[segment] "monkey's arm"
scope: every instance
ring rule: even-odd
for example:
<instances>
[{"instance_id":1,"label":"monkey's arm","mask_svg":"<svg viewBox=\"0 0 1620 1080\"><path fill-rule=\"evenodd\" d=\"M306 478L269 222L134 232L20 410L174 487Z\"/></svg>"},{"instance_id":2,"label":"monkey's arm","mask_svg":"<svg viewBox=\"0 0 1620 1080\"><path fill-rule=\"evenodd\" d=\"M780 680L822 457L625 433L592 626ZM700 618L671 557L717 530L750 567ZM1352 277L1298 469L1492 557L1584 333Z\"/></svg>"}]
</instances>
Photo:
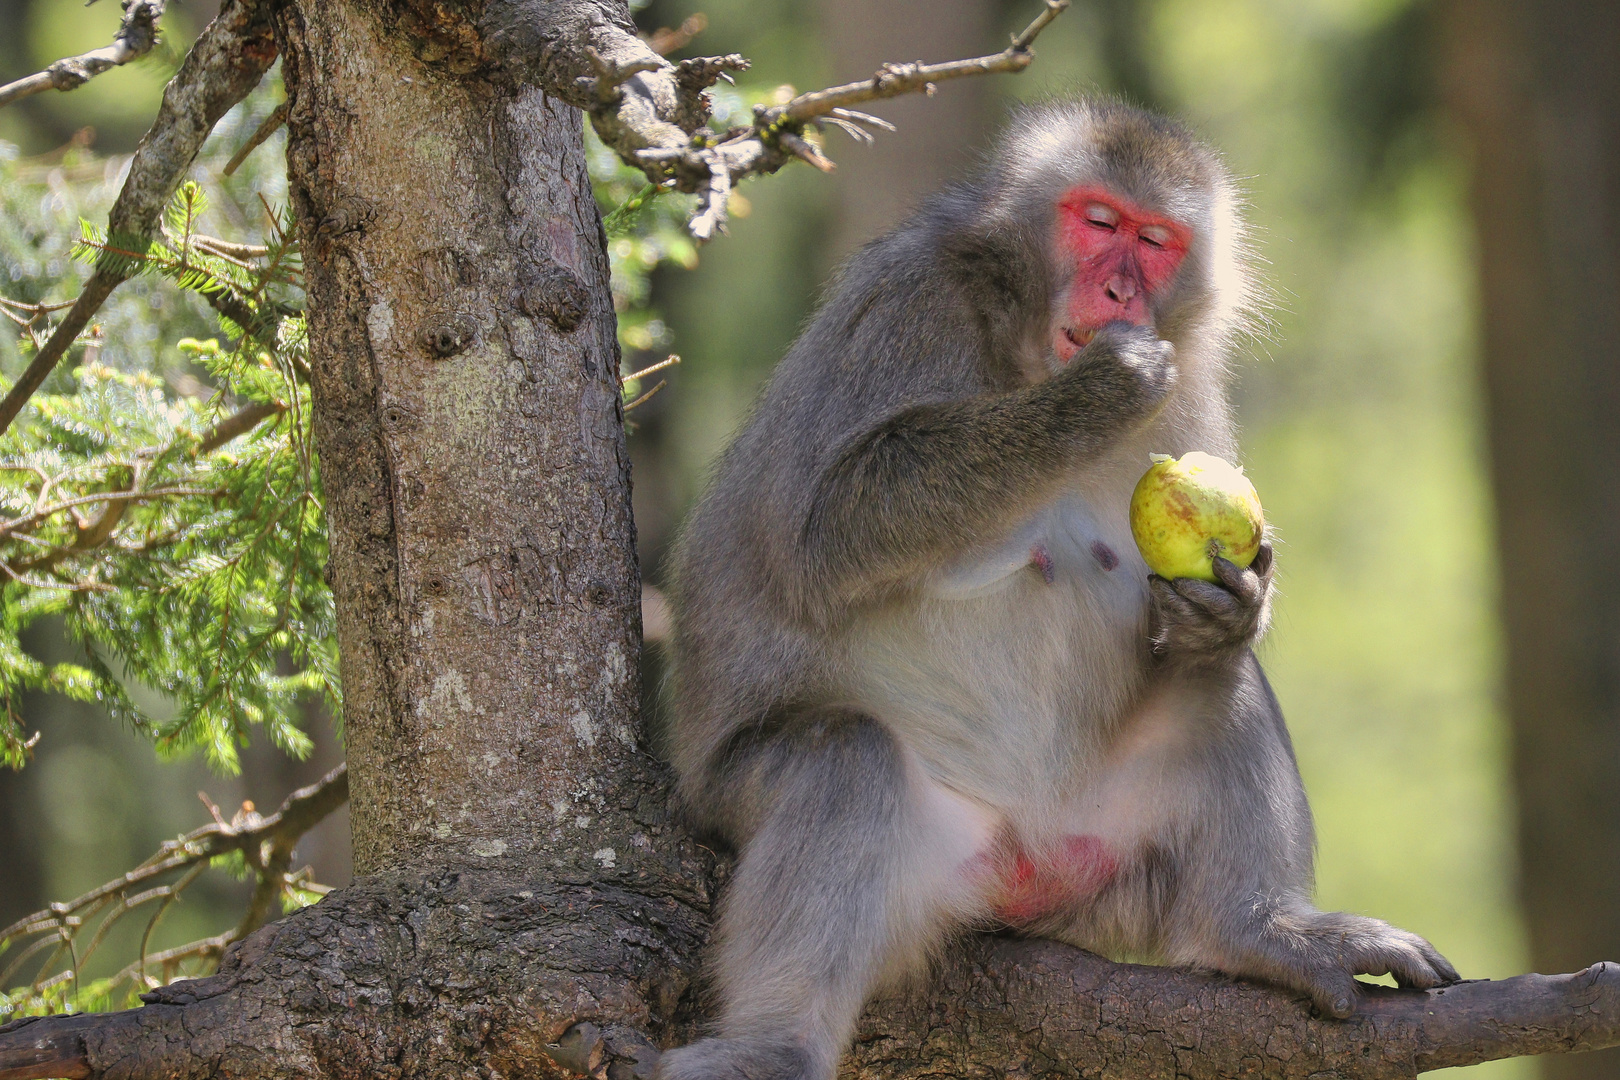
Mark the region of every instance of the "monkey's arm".
<instances>
[{"instance_id":1,"label":"monkey's arm","mask_svg":"<svg viewBox=\"0 0 1620 1080\"><path fill-rule=\"evenodd\" d=\"M1123 432L1149 415L1164 398L1175 378L1171 347L1147 328L1110 323L1058 376L1011 392L903 408L850 440L820 475L798 539L801 567L812 595L830 594L845 600L904 581L958 553L996 538L998 530L1053 492L1073 465L1110 444Z\"/></svg>"}]
</instances>

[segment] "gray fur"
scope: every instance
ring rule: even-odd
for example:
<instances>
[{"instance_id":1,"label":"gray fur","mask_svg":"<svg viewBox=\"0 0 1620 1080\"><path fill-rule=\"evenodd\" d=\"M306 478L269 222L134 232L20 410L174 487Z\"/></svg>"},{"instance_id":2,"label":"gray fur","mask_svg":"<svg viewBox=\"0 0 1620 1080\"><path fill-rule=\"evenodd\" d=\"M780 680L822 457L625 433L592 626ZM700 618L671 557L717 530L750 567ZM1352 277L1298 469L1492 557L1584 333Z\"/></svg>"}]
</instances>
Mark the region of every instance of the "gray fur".
<instances>
[{"instance_id":1,"label":"gray fur","mask_svg":"<svg viewBox=\"0 0 1620 1080\"><path fill-rule=\"evenodd\" d=\"M1150 578L1131 540L1125 512L1150 452L1235 454L1224 390L1226 355L1253 304L1233 186L1217 157L1171 122L1116 104L1075 101L1019 113L981 177L937 195L914 218L857 254L780 367L686 528L676 561L675 716L668 747L692 821L742 853L719 919L714 975L721 1013L712 1036L663 1056L662 1080L829 1079L864 1001L877 987L914 974L953 932L996 925L1010 879L984 869L1018 851L1051 866L1076 836L1117 857L1115 867L1018 926L1090 948L1215 968L1295 987L1335 1016L1354 1010L1354 974L1391 971L1405 984L1432 987L1457 975L1425 941L1375 920L1313 909L1311 819L1280 710L1249 647L1266 625L1273 562L1269 544L1249 570L1220 566L1222 585ZM1065 367L1049 351L1053 303L1070 275L1051 241L1057 195L1079 182L1098 183L1190 226L1195 239L1176 277L1154 304L1155 328L1109 324Z\"/></svg>"}]
</instances>

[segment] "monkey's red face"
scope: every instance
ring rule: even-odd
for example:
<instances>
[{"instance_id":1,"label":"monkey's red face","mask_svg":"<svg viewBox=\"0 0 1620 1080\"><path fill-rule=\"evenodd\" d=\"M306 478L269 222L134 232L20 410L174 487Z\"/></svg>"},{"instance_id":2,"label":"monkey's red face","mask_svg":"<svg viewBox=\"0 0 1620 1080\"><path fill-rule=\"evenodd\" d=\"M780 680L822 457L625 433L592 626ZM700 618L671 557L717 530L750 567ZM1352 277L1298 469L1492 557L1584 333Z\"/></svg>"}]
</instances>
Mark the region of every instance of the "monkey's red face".
<instances>
[{"instance_id":1,"label":"monkey's red face","mask_svg":"<svg viewBox=\"0 0 1620 1080\"><path fill-rule=\"evenodd\" d=\"M1071 189L1058 200L1057 243L1074 261L1075 273L1060 299L1052 333L1053 348L1059 360L1066 363L1109 321L1125 321L1139 326L1153 323L1152 300L1171 280L1186 254L1191 237L1190 229L1178 222L1147 210L1103 187L1084 186Z\"/></svg>"}]
</instances>

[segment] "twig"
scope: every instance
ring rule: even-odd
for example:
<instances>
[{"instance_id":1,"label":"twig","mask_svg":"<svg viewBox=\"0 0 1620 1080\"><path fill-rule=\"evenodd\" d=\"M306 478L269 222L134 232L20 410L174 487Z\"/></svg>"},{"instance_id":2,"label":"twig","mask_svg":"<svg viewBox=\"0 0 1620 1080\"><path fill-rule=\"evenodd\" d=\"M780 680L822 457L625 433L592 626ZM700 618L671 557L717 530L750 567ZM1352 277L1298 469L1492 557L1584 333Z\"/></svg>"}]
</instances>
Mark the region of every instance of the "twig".
<instances>
[{"instance_id":1,"label":"twig","mask_svg":"<svg viewBox=\"0 0 1620 1080\"><path fill-rule=\"evenodd\" d=\"M269 254L270 248L266 245L255 245L231 242L202 234L193 234L190 238L192 244L210 254L237 261L239 265L253 268L249 260L263 258Z\"/></svg>"},{"instance_id":2,"label":"twig","mask_svg":"<svg viewBox=\"0 0 1620 1080\"><path fill-rule=\"evenodd\" d=\"M175 496L218 496L225 493L221 489L177 486L139 491L112 491L91 493L60 500L46 507L4 522L0 522L0 539L17 530L28 528L53 515L71 507L100 502L139 502Z\"/></svg>"},{"instance_id":3,"label":"twig","mask_svg":"<svg viewBox=\"0 0 1620 1080\"><path fill-rule=\"evenodd\" d=\"M249 93L275 59L276 48L267 5L255 0L230 0L201 33L165 92L158 116L135 152L125 182L109 215L108 236L149 238L155 234L164 208L220 116ZM0 403L0 434L4 433L115 288L126 278L129 267L100 262L69 312Z\"/></svg>"},{"instance_id":4,"label":"twig","mask_svg":"<svg viewBox=\"0 0 1620 1080\"><path fill-rule=\"evenodd\" d=\"M210 806L215 821L177 840L165 844L151 858L126 874L67 903L56 904L0 931L0 952L27 938L40 935L14 958L0 975L0 987L8 986L12 973L44 951L51 950L29 986L29 997L37 1001L52 987L74 978L106 938L115 923L131 910L160 900L140 939L138 958L111 979L113 986L129 980L145 991L159 984L147 976L148 967L159 966L166 983L183 960L218 958L228 946L259 927L274 913L274 901L283 893L296 888L323 894L331 891L308 880L309 867L290 875L287 871L294 846L306 832L348 799L346 768L340 765L316 784L292 792L275 814L265 818L251 810L250 802L228 823ZM256 891L243 920L229 932L156 953L146 951L154 929L167 911L217 856L238 850L257 875ZM101 920L82 954L77 949L77 934L99 915ZM184 872L170 884L139 888L178 869ZM9 1062L0 1062L0 1080L10 1080ZM64 952L68 958L67 969L52 973ZM67 1070L51 1075L83 1075Z\"/></svg>"},{"instance_id":5,"label":"twig","mask_svg":"<svg viewBox=\"0 0 1620 1080\"><path fill-rule=\"evenodd\" d=\"M0 87L0 109L24 97L49 90L70 91L82 85L93 77L144 55L154 47L158 38L158 23L164 11L166 0L132 0L127 5L119 28L110 45L76 56L57 60L44 70Z\"/></svg>"},{"instance_id":6,"label":"twig","mask_svg":"<svg viewBox=\"0 0 1620 1080\"><path fill-rule=\"evenodd\" d=\"M250 137L237 151L222 169L223 175L232 176L250 154L267 140L282 126L286 123L288 112L288 104L284 101L270 113Z\"/></svg>"},{"instance_id":7,"label":"twig","mask_svg":"<svg viewBox=\"0 0 1620 1080\"><path fill-rule=\"evenodd\" d=\"M626 385L632 380L636 380L681 363L680 356L672 353L665 359L633 373L621 377L621 386Z\"/></svg>"},{"instance_id":8,"label":"twig","mask_svg":"<svg viewBox=\"0 0 1620 1080\"><path fill-rule=\"evenodd\" d=\"M624 412L628 413L643 404L661 390L667 386L667 380L660 380L658 383L629 403L624 406Z\"/></svg>"},{"instance_id":9,"label":"twig","mask_svg":"<svg viewBox=\"0 0 1620 1080\"><path fill-rule=\"evenodd\" d=\"M833 162L823 156L816 147L791 132L783 132L779 137L780 144L796 157L823 172L832 172L836 167Z\"/></svg>"},{"instance_id":10,"label":"twig","mask_svg":"<svg viewBox=\"0 0 1620 1080\"><path fill-rule=\"evenodd\" d=\"M1007 49L992 55L932 65L918 63L882 65L871 79L800 95L767 114L771 122L787 121L801 123L829 114L835 110L868 101L884 99L919 91L932 94L934 84L950 79L996 73L1015 73L1024 70L1034 60L1030 47L1041 31L1069 6L1070 0L1046 0L1046 9L1019 34L1014 37Z\"/></svg>"}]
</instances>

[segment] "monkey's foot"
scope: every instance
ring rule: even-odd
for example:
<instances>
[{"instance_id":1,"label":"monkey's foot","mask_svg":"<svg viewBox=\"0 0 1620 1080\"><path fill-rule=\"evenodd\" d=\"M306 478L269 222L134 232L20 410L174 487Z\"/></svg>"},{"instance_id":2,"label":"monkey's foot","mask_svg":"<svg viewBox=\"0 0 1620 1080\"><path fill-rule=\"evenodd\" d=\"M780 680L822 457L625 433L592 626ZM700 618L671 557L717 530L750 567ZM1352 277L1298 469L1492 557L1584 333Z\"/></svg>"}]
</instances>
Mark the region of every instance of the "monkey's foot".
<instances>
[{"instance_id":1,"label":"monkey's foot","mask_svg":"<svg viewBox=\"0 0 1620 1080\"><path fill-rule=\"evenodd\" d=\"M664 1053L659 1060L653 1080L831 1080L835 1070L831 1067L817 1067L806 1050L791 1039L781 1038L750 1037L737 1039L707 1038Z\"/></svg>"},{"instance_id":2,"label":"monkey's foot","mask_svg":"<svg viewBox=\"0 0 1620 1080\"><path fill-rule=\"evenodd\" d=\"M1273 922L1266 950L1274 970L1255 973L1309 995L1323 1014L1342 1019L1352 1015L1357 1009L1357 975L1392 975L1400 986L1425 990L1458 982L1460 977L1452 965L1424 938L1376 919L1343 913L1313 913L1308 916L1293 916Z\"/></svg>"}]
</instances>

